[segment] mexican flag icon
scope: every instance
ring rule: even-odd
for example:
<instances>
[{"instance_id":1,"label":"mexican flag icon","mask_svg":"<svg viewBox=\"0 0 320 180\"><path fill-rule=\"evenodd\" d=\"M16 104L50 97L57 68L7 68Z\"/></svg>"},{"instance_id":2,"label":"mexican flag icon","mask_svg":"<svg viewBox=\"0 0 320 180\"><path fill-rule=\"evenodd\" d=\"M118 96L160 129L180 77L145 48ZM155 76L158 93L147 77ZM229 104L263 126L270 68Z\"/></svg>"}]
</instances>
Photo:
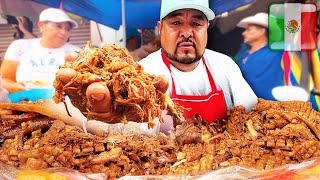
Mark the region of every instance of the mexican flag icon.
<instances>
[{"instance_id":1,"label":"mexican flag icon","mask_svg":"<svg viewBox=\"0 0 320 180\"><path fill-rule=\"evenodd\" d=\"M272 50L300 51L303 50L314 50L316 47L316 33L317 13L316 15L317 8L315 4L311 3L304 3L306 4L298 3L284 3L280 4L278 3L274 3L269 6L269 48Z\"/></svg>"}]
</instances>

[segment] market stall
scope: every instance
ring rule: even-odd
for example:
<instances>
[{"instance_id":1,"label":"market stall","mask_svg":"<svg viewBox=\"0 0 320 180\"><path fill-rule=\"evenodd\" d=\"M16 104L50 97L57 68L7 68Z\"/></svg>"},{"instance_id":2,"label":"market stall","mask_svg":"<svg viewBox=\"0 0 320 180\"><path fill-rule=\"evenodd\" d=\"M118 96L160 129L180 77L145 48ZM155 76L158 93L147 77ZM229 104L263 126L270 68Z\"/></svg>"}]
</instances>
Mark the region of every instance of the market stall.
<instances>
[{"instance_id":1,"label":"market stall","mask_svg":"<svg viewBox=\"0 0 320 180\"><path fill-rule=\"evenodd\" d=\"M112 125L86 119L76 108L70 106L64 96L64 89L57 81L55 85L56 89L55 100L60 104L55 104L51 99L34 102L6 103L0 103L0 133L1 141L0 154L1 176L7 179L22 179L28 177L45 177L49 179L120 179L146 179L150 178L173 179L205 179L209 178L238 179L289 179L310 178L319 177L320 137L320 113L314 110L309 102L296 101L278 102L260 99L249 113L243 106L237 106L230 109L226 119L217 120L209 124L198 115L191 119L184 119L179 116L179 108L166 99L164 93L158 90L153 93L152 89L144 90L150 83L152 76L145 73L141 67L120 48L114 45L99 49L93 49L87 47L81 52L79 58L69 66L78 69L80 73L70 84L79 83L74 90L79 93L79 97L71 97L72 102L81 112L89 117L96 117L96 114L91 114L90 109L85 108L86 98L82 98L83 89L89 81L95 80L88 72L100 73L114 95L112 116L103 114L102 118L121 123ZM177 122L175 130L167 135L163 134L148 134L140 128L137 122L148 122L149 128L153 127L151 120L161 115L156 113L163 110L169 110ZM105 67L108 73L94 69ZM141 100L140 96L144 96L145 100ZM101 57L108 59L103 62ZM123 81L127 78L132 80Z\"/></svg>"}]
</instances>

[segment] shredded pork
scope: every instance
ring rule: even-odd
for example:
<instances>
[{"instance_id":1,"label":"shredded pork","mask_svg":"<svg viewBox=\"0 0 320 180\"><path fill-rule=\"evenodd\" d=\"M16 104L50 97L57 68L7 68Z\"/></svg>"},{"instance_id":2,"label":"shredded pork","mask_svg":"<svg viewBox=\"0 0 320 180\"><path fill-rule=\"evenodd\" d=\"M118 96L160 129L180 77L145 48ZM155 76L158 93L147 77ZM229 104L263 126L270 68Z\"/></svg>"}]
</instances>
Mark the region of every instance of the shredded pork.
<instances>
[{"instance_id":1,"label":"shredded pork","mask_svg":"<svg viewBox=\"0 0 320 180\"><path fill-rule=\"evenodd\" d=\"M142 66L133 60L126 50L116 45L106 45L101 48L92 48L88 43L79 54L79 57L73 62L68 62L60 68L71 68L76 71L76 75L68 84L63 85L57 77L54 83L56 91L54 98L55 102L59 103L65 101L66 91L74 91L69 96L73 104L89 119L96 119L110 123L116 123L121 122L125 123L129 121L144 122L148 122L149 128L154 126L153 120L156 116L162 121L161 114L162 110L168 110L168 113L173 116L176 124L180 124L183 120L181 114L182 108L172 102L165 92L156 89L153 83L155 76L149 74L144 71ZM88 103L86 96L86 90L89 84L94 82L99 82L108 87L112 102L111 109L106 113L99 113L93 112Z\"/></svg>"},{"instance_id":2,"label":"shredded pork","mask_svg":"<svg viewBox=\"0 0 320 180\"><path fill-rule=\"evenodd\" d=\"M117 178L127 175L171 175L175 174L184 175L199 175L214 170L234 165L256 168L261 170L274 168L282 165L291 163L295 164L314 157L320 157L320 144L315 127L320 121L319 112L313 110L310 103L296 101L281 103L260 99L251 112L246 113L245 108L241 106L234 107L228 113L228 119L216 121L209 125L199 117L187 121L177 127L175 132L169 135L143 135L132 132L110 131L103 137L84 132L81 128L65 124L65 123L36 113L13 110L1 111L1 136L0 161L7 164L24 169L41 169L55 167L66 167L85 173L105 173L111 178ZM37 127L35 123L42 124Z\"/></svg>"}]
</instances>

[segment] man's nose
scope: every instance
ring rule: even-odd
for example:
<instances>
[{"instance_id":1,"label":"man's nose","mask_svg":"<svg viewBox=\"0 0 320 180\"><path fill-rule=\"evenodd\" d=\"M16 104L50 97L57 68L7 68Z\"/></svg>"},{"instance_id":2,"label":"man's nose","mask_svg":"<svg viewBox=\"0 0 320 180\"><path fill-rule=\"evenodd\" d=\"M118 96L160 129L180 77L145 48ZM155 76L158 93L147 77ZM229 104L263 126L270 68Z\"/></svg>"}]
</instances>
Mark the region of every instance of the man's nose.
<instances>
[{"instance_id":1,"label":"man's nose","mask_svg":"<svg viewBox=\"0 0 320 180\"><path fill-rule=\"evenodd\" d=\"M242 36L245 36L246 32L245 30L242 34Z\"/></svg>"},{"instance_id":2,"label":"man's nose","mask_svg":"<svg viewBox=\"0 0 320 180\"><path fill-rule=\"evenodd\" d=\"M189 26L186 26L182 27L180 31L180 35L186 38L192 37L193 35L193 31L191 27Z\"/></svg>"}]
</instances>

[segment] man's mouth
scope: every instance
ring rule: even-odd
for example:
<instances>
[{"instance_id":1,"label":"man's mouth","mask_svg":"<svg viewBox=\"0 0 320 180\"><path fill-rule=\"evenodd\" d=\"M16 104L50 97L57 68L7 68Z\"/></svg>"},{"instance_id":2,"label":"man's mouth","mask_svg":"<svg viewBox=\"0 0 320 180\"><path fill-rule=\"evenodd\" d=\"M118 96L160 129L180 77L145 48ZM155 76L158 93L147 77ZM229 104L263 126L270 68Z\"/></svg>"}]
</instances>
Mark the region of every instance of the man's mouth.
<instances>
[{"instance_id":1,"label":"man's mouth","mask_svg":"<svg viewBox=\"0 0 320 180\"><path fill-rule=\"evenodd\" d=\"M186 51L194 49L194 44L191 42L181 42L179 43L178 44L178 49Z\"/></svg>"}]
</instances>

